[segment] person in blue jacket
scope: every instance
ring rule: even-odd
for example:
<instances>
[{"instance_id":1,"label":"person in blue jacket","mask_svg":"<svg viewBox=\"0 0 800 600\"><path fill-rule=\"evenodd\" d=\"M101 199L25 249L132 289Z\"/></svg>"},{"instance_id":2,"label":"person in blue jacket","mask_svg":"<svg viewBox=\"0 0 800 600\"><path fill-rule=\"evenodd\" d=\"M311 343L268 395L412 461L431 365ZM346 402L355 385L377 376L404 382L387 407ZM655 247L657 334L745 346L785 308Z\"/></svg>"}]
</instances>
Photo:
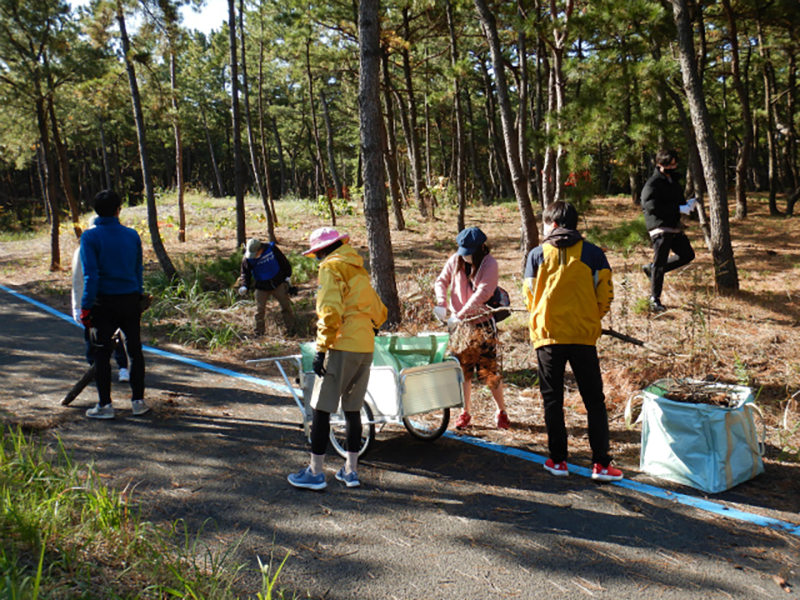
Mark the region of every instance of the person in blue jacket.
<instances>
[{"instance_id":1,"label":"person in blue jacket","mask_svg":"<svg viewBox=\"0 0 800 600\"><path fill-rule=\"evenodd\" d=\"M129 358L130 383L132 392L131 405L133 416L144 415L149 409L144 400L145 382L145 367L140 334L141 301L143 293L143 264L141 239L134 229L123 226L119 220L122 201L114 190L103 190L94 198L94 208L98 216L93 227L82 234L80 241L80 259L84 275L84 287L81 303L80 319L87 331L95 352L96 373L95 378L99 401L97 405L86 412L87 418L110 419L115 416L111 395L111 375L110 358L114 348L113 335L118 328L123 332Z\"/></svg>"},{"instance_id":2,"label":"person in blue jacket","mask_svg":"<svg viewBox=\"0 0 800 600\"><path fill-rule=\"evenodd\" d=\"M291 335L295 330L295 322L293 306L289 296L289 283L292 272L292 265L274 242L265 244L254 238L248 241L241 266L241 270L239 294L244 296L251 287L255 289L256 312L255 317L255 335L263 335L265 331L265 324L266 302L270 296L274 296L280 305L285 327Z\"/></svg>"}]
</instances>

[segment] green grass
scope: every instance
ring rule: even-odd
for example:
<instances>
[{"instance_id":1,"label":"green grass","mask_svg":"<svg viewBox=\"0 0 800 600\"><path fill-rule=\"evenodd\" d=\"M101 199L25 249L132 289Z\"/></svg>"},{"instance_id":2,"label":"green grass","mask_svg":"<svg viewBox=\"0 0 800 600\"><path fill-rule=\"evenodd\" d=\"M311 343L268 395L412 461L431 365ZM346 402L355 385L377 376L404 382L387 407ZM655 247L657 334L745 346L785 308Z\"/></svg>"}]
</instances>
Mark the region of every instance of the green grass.
<instances>
[{"instance_id":1,"label":"green grass","mask_svg":"<svg viewBox=\"0 0 800 600\"><path fill-rule=\"evenodd\" d=\"M152 326L157 323L167 324L169 337L176 342L213 350L234 345L241 340L239 326L225 317L225 311L234 310L240 300L234 288L239 275L242 256L241 252L236 252L229 257L197 263L183 262L177 266L179 276L170 282L161 271L145 277L145 292L154 295L153 305L143 314L143 323Z\"/></svg>"},{"instance_id":2,"label":"green grass","mask_svg":"<svg viewBox=\"0 0 800 600\"><path fill-rule=\"evenodd\" d=\"M287 258L292 266L292 280L293 284L302 284L317 276L319 263L314 258L306 257L299 253L289 253Z\"/></svg>"},{"instance_id":3,"label":"green grass","mask_svg":"<svg viewBox=\"0 0 800 600\"><path fill-rule=\"evenodd\" d=\"M125 598L136 599L192 598L198 600L236 600L235 583L244 566L233 561L239 544L216 550L204 544L201 532L192 534L181 519L164 528L142 519L140 509L127 489L120 492L104 486L92 466L75 463L58 441L53 448L35 437L4 428L0 440L0 569L0 599L73 598L92 599ZM257 600L282 599L285 593L276 588L277 578L289 555L274 572L259 560L262 588Z\"/></svg>"},{"instance_id":4,"label":"green grass","mask_svg":"<svg viewBox=\"0 0 800 600\"><path fill-rule=\"evenodd\" d=\"M585 230L585 236L587 240L601 247L621 252L626 257L637 248L649 245L649 238L643 216L639 215L636 219L622 223L616 227L605 229L594 227Z\"/></svg>"}]
</instances>

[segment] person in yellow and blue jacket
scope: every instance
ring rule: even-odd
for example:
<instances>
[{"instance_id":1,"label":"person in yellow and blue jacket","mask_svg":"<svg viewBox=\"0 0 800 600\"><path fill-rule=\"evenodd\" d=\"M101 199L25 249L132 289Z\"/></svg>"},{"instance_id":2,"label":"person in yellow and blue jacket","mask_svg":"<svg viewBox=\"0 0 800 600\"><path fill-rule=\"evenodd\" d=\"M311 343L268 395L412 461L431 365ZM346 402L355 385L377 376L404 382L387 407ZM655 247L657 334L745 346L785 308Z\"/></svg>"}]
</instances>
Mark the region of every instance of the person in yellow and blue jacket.
<instances>
[{"instance_id":1,"label":"person in yellow and blue jacket","mask_svg":"<svg viewBox=\"0 0 800 600\"><path fill-rule=\"evenodd\" d=\"M526 307L530 312L530 336L537 354L539 383L544 405L549 455L543 467L556 476L568 476L567 454L568 444L563 408L565 367L568 361L575 376L582 399L587 411L589 440L592 452L592 479L607 481L623 479L623 473L611 465L608 419L596 343L602 332L601 319L608 313L613 297L612 271L602 249L584 240L577 229L578 213L569 202L554 202L545 209L543 215L544 237L541 245L531 250L526 260L523 289Z\"/></svg>"},{"instance_id":2,"label":"person in yellow and blue jacket","mask_svg":"<svg viewBox=\"0 0 800 600\"><path fill-rule=\"evenodd\" d=\"M318 490L325 488L327 484L323 470L325 453L330 433L330 414L342 408L346 423L347 456L345 465L336 473L336 478L348 487L356 487L360 485L357 469L358 452L361 444L361 411L366 393L374 349L374 336L387 318L387 309L371 285L369 275L363 265L363 260L348 242L350 237L328 226L314 231L310 237L311 248L303 253L320 261L318 278L319 284L316 304L317 322L316 352L312 368L317 376L312 397L311 457L309 466L288 476L289 483L295 487Z\"/></svg>"}]
</instances>

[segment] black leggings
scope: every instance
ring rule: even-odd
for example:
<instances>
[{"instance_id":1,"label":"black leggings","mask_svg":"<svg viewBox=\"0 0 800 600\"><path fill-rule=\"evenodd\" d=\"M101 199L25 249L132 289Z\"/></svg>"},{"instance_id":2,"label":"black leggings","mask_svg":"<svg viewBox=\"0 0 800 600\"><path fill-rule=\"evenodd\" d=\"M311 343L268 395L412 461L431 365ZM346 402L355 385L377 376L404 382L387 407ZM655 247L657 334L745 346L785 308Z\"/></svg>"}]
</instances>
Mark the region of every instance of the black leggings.
<instances>
[{"instance_id":1,"label":"black leggings","mask_svg":"<svg viewBox=\"0 0 800 600\"><path fill-rule=\"evenodd\" d=\"M311 434L311 453L317 455L325 455L330 434L330 413L328 412L312 409L313 415ZM346 448L348 452L359 452L361 445L361 439L362 427L360 411L345 411L344 413L346 424Z\"/></svg>"}]
</instances>

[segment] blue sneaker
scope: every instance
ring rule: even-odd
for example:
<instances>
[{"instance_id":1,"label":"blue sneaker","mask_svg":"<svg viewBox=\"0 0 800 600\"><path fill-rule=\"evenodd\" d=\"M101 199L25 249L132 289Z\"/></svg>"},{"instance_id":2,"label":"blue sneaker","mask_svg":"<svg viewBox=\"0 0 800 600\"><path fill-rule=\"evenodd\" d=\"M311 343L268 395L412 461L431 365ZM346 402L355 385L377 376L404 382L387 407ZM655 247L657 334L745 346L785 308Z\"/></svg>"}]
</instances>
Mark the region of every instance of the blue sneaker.
<instances>
[{"instance_id":1,"label":"blue sneaker","mask_svg":"<svg viewBox=\"0 0 800 600\"><path fill-rule=\"evenodd\" d=\"M351 473L347 474L345 472L345 468L343 467L336 473L335 478L342 482L348 487L360 487L360 481L356 471L352 471Z\"/></svg>"},{"instance_id":2,"label":"blue sneaker","mask_svg":"<svg viewBox=\"0 0 800 600\"><path fill-rule=\"evenodd\" d=\"M309 467L305 467L298 472L289 475L287 479L292 486L305 489L320 490L324 489L327 485L324 473L320 473L317 475L313 475Z\"/></svg>"}]
</instances>

